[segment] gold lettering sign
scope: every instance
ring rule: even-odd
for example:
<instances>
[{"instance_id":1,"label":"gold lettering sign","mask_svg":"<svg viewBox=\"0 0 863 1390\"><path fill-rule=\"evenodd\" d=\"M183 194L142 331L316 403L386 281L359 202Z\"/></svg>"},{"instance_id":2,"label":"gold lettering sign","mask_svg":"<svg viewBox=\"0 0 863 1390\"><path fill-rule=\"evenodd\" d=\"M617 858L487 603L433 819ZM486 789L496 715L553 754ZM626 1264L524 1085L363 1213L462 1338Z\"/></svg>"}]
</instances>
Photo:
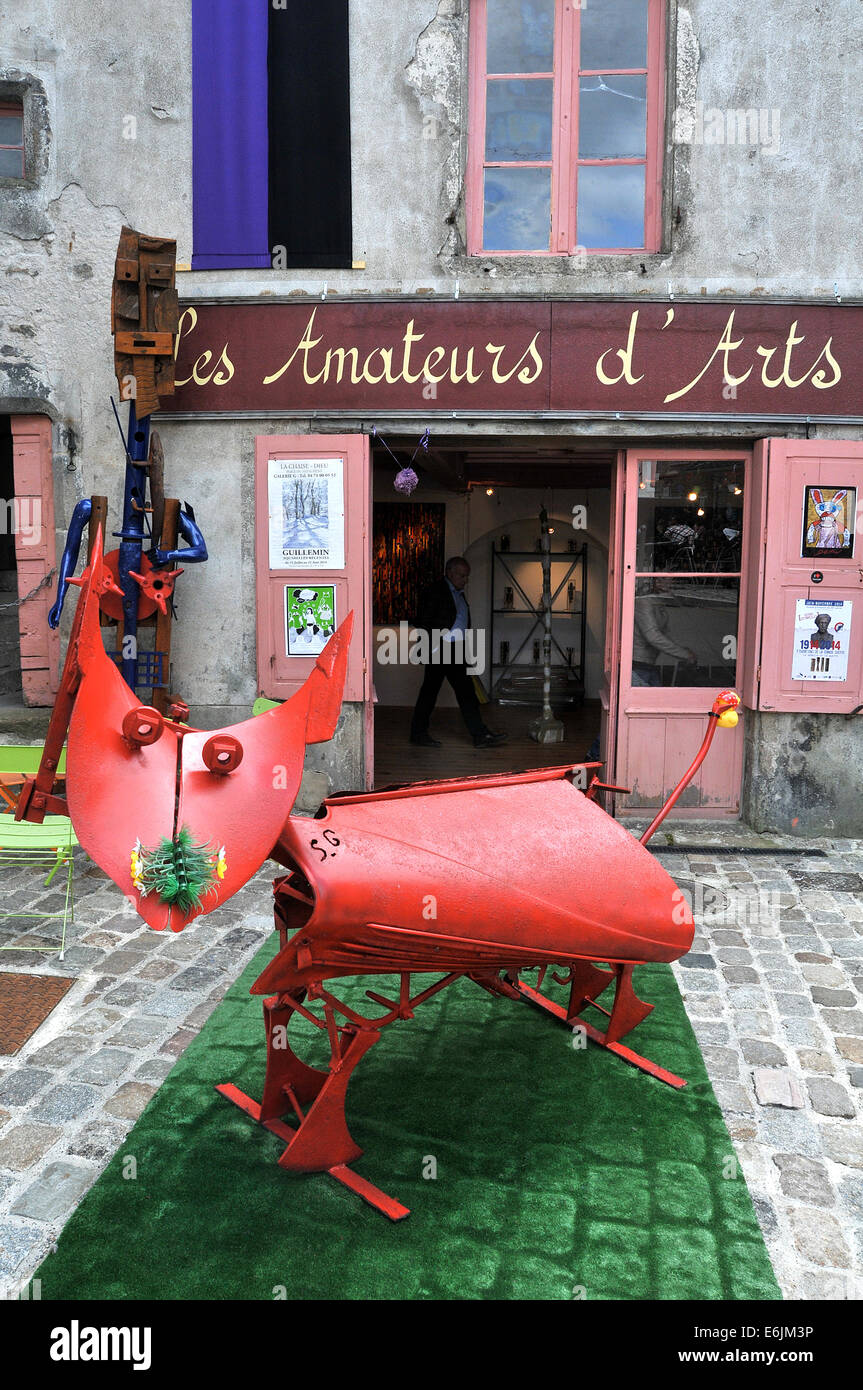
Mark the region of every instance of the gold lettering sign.
<instances>
[{"instance_id":1,"label":"gold lettering sign","mask_svg":"<svg viewBox=\"0 0 863 1390\"><path fill-rule=\"evenodd\" d=\"M469 318L462 303L452 320L443 304L430 313L420 309L399 322L394 304L392 335L379 340L380 307L375 309L373 337L358 305L312 306L297 321L295 309L268 308L267 325L292 326L287 346L280 346L277 334L255 343L253 373L246 364L241 395L254 398L250 408L268 408L270 388L288 379L301 388L317 388L312 401L345 403L345 388L378 387L383 406L391 389L403 409L404 388L422 384L424 400L446 398L447 387L459 387L458 403L475 398L477 410L496 408L539 410L648 411L685 401L684 409L710 411L715 403L738 399L739 388L746 387L746 408L780 413L782 397L807 387L828 393L844 380L837 347L853 354L852 321L821 305L796 311L771 305L730 307L718 332L716 305L621 306L629 317L625 326L603 328L603 317L591 321L592 305L567 303L560 309L538 301L508 315L499 304L474 304ZM222 328L214 342L198 342L202 322L230 323L230 307L184 308L175 341L175 360L182 352L185 375L176 379L177 388L224 388L232 382L231 408L237 407L239 383L234 379L246 356ZM758 326L756 332L739 327L749 314ZM847 407L849 381L838 396ZM247 332L249 306L242 307ZM559 352L553 377L550 360ZM657 307L664 313L664 322L657 322ZM778 392L775 404L764 394ZM502 333L500 323L515 325Z\"/></svg>"}]
</instances>

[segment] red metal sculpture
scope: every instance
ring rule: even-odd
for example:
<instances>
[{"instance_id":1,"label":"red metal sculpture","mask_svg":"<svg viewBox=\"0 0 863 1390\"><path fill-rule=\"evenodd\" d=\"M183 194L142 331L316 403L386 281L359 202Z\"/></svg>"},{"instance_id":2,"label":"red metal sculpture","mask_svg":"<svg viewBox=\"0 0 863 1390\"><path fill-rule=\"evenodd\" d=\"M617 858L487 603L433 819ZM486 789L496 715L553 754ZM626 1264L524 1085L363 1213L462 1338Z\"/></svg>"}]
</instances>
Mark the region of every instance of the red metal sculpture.
<instances>
[{"instance_id":1,"label":"red metal sculpture","mask_svg":"<svg viewBox=\"0 0 863 1390\"><path fill-rule=\"evenodd\" d=\"M375 794L329 797L314 819L289 816L301 779L305 744L332 738L340 710L352 618L341 625L298 694L267 714L213 734L198 731L139 704L104 651L98 624L98 597L106 583L100 536L86 572L42 766L20 797L17 816L36 820L67 805L53 793L54 772L68 725L67 803L79 840L153 928L179 930L238 891L269 855L289 871L275 883L275 913L282 948L252 987L264 1000L268 1068L260 1104L227 1083L218 1090L287 1143L279 1164L292 1172L326 1171L395 1221L409 1211L347 1166L362 1153L349 1133L345 1112L346 1089L355 1066L388 1027L461 977L496 995L532 1003L621 1058L676 1088L685 1082L632 1050L621 1041L654 1007L636 997L631 977L636 963L673 961L690 949L693 933L691 914L676 884L643 847L703 760L718 724L736 723L739 696L726 690L714 701L700 754L639 843L594 800L604 785L594 778L586 794L576 787L576 775L598 763L392 787ZM393 999L367 990L378 1014L361 1015L327 986L333 978L389 972L399 977ZM288 1026L297 1013L326 1033L331 1053L326 1070L306 1065L288 1044ZM541 992L547 972L555 966L554 980L570 987L565 1007ZM440 976L412 995L413 974ZM596 863L602 863L606 892L597 893ZM604 1030L584 1018L588 1008L605 1020ZM533 968L539 972L535 986L521 977ZM613 986L609 1007L599 1000Z\"/></svg>"}]
</instances>

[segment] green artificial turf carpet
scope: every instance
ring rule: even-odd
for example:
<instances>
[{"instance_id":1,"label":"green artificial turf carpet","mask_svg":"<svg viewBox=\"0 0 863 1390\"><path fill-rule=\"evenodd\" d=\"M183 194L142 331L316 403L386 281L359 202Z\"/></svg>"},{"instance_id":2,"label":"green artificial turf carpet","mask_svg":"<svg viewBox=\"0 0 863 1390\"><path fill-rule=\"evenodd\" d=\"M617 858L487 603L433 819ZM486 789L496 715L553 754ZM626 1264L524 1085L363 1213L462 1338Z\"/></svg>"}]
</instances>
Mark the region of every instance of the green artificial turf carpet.
<instances>
[{"instance_id":1,"label":"green artificial turf carpet","mask_svg":"<svg viewBox=\"0 0 863 1390\"><path fill-rule=\"evenodd\" d=\"M347 1096L351 1133L366 1152L354 1168L412 1209L408 1220L393 1224L326 1175L292 1175L276 1166L284 1145L212 1089L230 1080L259 1100L265 1061L261 1000L247 991L277 945L274 937L248 967L175 1066L111 1163L64 1229L57 1249L39 1269L43 1299L664 1299L774 1299L780 1296L747 1189L670 967L649 965L636 971L636 989L657 1008L626 1042L690 1081L678 1092L593 1045L576 1050L570 1030L524 1003L493 998L465 979L418 1009L414 1020L394 1023L355 1071ZM336 992L360 1010L367 986L388 992L393 982L366 979L337 985ZM319 1051L307 1060L323 1060L320 1035L300 1019Z\"/></svg>"}]
</instances>

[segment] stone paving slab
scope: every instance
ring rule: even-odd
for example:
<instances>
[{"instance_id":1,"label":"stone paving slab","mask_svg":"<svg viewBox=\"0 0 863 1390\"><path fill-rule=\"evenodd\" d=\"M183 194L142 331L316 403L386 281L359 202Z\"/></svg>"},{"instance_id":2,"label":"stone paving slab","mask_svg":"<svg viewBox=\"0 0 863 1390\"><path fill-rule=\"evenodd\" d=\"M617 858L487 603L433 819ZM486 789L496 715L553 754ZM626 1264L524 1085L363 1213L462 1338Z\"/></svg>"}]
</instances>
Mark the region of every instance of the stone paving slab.
<instances>
[{"instance_id":1,"label":"stone paving slab","mask_svg":"<svg viewBox=\"0 0 863 1390\"><path fill-rule=\"evenodd\" d=\"M693 951L673 967L753 1200L781 1288L787 1298L834 1299L863 1298L863 1131L859 1119L863 1057L863 903L857 884L863 874L863 843L755 835L738 825L675 823L672 848L659 832L653 844L658 859L692 899L696 928ZM38 1266L82 1196L121 1146L132 1124L249 959L271 932L271 864L225 906L177 935L151 933L94 866L76 856L76 913L65 961L31 952L1 957L7 968L73 975L77 982L32 1039L0 1069L0 1288L20 1288Z\"/></svg>"}]
</instances>

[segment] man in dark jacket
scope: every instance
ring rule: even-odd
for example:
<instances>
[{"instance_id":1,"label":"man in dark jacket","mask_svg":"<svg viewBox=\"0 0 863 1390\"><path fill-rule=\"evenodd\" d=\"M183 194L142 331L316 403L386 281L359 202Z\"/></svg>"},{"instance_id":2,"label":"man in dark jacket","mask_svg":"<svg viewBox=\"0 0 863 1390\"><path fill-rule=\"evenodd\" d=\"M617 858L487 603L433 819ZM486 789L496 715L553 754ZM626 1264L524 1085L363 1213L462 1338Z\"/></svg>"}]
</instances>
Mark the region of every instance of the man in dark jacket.
<instances>
[{"instance_id":1,"label":"man in dark jacket","mask_svg":"<svg viewBox=\"0 0 863 1390\"><path fill-rule=\"evenodd\" d=\"M463 718L476 747L489 747L505 742L505 735L494 733L484 725L472 678L464 662L441 662L441 644L449 638L446 634L464 632L470 627L470 611L464 591L470 571L469 563L460 555L447 561L444 577L423 592L417 626L429 634L430 642L429 661L413 714L410 742L423 746L440 747L441 743L429 734L428 724L444 679L448 679L454 691Z\"/></svg>"}]
</instances>

